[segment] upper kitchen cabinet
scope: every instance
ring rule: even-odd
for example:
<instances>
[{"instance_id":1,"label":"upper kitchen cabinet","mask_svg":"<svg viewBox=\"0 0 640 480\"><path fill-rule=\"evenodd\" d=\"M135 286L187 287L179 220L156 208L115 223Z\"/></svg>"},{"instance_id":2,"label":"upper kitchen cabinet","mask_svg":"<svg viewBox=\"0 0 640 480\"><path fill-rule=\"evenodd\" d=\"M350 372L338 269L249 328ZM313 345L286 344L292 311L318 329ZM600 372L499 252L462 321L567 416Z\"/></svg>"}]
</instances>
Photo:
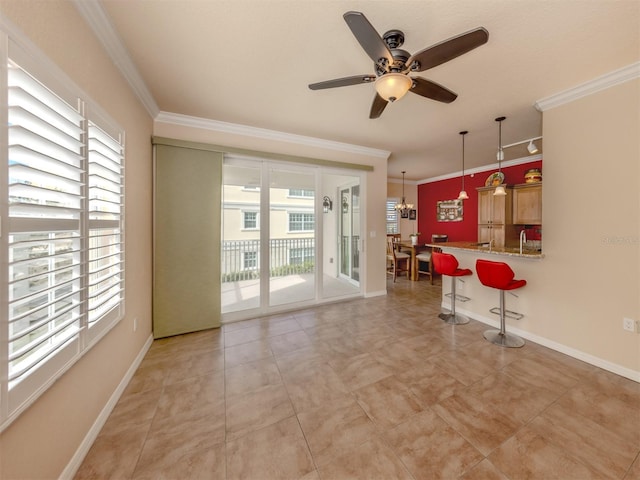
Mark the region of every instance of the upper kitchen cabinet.
<instances>
[{"instance_id":1,"label":"upper kitchen cabinet","mask_svg":"<svg viewBox=\"0 0 640 480\"><path fill-rule=\"evenodd\" d=\"M506 242L507 232L507 228L512 222L512 188L506 188L507 196L494 196L495 186L477 188L478 194L478 242L488 242L493 241L493 246L498 247L504 247Z\"/></svg>"},{"instance_id":2,"label":"upper kitchen cabinet","mask_svg":"<svg viewBox=\"0 0 640 480\"><path fill-rule=\"evenodd\" d=\"M528 183L513 186L513 224L522 225L542 225L542 183Z\"/></svg>"}]
</instances>

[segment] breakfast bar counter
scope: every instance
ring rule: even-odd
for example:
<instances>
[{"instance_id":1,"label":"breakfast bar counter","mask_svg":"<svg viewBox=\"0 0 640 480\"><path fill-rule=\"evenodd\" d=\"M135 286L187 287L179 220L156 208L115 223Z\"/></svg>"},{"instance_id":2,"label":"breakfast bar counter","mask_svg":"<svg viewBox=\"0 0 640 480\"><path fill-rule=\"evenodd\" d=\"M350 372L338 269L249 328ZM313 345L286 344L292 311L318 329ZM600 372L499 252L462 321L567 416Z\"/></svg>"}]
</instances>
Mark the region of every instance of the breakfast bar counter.
<instances>
[{"instance_id":1,"label":"breakfast bar counter","mask_svg":"<svg viewBox=\"0 0 640 480\"><path fill-rule=\"evenodd\" d=\"M515 279L527 279L527 285L515 292L509 292L506 302L506 309L523 315L520 319L506 318L506 330L526 339L540 342L540 318L545 310L543 299L543 285L537 279L541 279L541 271L546 267L543 254L537 250L524 248L521 255L519 247L505 248L489 248L488 244L470 241L431 243L426 245L453 255L459 263L459 268L469 268L474 274L456 279L456 293L470 299L456 305L456 311L474 320L482 322L495 328L499 327L499 316L492 311L499 306L499 296L497 291L482 284L477 276L477 260L487 260L507 263L515 273ZM449 281L442 281L442 308L447 311L451 311L451 300L449 295L452 289Z\"/></svg>"},{"instance_id":2,"label":"breakfast bar counter","mask_svg":"<svg viewBox=\"0 0 640 480\"><path fill-rule=\"evenodd\" d=\"M440 248L444 250L450 250L455 254L453 251L463 251L476 253L503 256L539 259L545 257L540 250L524 247L521 252L519 247L495 247L491 246L487 243L483 243L467 241L461 241L457 242L430 243L425 245L434 248Z\"/></svg>"}]
</instances>

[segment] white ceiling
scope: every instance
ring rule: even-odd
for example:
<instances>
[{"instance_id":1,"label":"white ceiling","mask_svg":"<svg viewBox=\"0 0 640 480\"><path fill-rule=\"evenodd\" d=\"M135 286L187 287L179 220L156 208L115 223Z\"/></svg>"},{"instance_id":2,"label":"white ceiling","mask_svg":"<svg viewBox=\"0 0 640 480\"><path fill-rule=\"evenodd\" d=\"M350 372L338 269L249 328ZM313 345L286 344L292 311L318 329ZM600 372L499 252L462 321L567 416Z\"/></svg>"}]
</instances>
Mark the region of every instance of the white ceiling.
<instances>
[{"instance_id":1,"label":"white ceiling","mask_svg":"<svg viewBox=\"0 0 640 480\"><path fill-rule=\"evenodd\" d=\"M535 102L640 60L640 2L636 0L385 0L354 1L303 0L99 0L160 110L164 111L391 151L387 174L398 179L404 169L408 180L421 180L461 170L461 130L470 130L465 140L465 161L467 169L495 163L498 131L494 118L504 114L503 144L513 143L542 134L542 114L533 107ZM490 32L488 43L447 63L418 74L443 85L459 94L457 100L447 105L410 94L388 106L379 119L367 118L374 95L373 83L316 91L309 90L307 84L340 77L373 73L373 64L341 17L348 10L362 11L380 34L396 28L405 32L404 49L411 53L482 25Z\"/></svg>"}]
</instances>

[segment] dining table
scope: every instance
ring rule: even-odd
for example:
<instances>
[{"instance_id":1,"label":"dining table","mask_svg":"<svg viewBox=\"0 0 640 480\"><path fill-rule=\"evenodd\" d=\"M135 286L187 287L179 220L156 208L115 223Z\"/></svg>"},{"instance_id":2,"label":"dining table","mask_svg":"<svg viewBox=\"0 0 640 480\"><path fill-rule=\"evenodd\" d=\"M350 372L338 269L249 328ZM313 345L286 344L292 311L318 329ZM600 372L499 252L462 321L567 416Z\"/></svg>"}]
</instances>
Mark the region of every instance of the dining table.
<instances>
[{"instance_id":1,"label":"dining table","mask_svg":"<svg viewBox=\"0 0 640 480\"><path fill-rule=\"evenodd\" d=\"M398 244L399 251L403 251L411 254L410 263L410 277L412 281L417 281L419 278L419 267L417 258L416 258L419 253L423 251L432 249L433 248L423 243L419 243L415 244L410 240L401 240Z\"/></svg>"}]
</instances>

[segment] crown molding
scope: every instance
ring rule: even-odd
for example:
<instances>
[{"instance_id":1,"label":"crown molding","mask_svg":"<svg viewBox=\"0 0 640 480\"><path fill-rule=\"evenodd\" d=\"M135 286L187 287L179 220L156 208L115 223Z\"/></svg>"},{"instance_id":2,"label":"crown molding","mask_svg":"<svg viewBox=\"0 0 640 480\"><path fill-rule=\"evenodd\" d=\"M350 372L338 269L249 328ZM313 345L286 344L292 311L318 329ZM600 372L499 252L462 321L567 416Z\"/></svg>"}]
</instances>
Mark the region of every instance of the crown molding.
<instances>
[{"instance_id":1,"label":"crown molding","mask_svg":"<svg viewBox=\"0 0 640 480\"><path fill-rule=\"evenodd\" d=\"M158 105L147 87L130 56L124 44L98 0L73 0L75 7L95 34L116 66L121 72L152 118L160 112Z\"/></svg>"},{"instance_id":2,"label":"crown molding","mask_svg":"<svg viewBox=\"0 0 640 480\"><path fill-rule=\"evenodd\" d=\"M225 133L264 139L307 146L363 155L387 160L391 152L367 147L293 134L215 120L162 111L155 118L155 122L165 123Z\"/></svg>"},{"instance_id":3,"label":"crown molding","mask_svg":"<svg viewBox=\"0 0 640 480\"><path fill-rule=\"evenodd\" d=\"M542 160L542 154L528 156L519 158L501 162L501 167L508 167L515 166ZM462 175L462 171L458 171L452 173L420 180L416 184L426 184L449 179L458 178ZM498 169L499 167L498 163L495 163L470 169L465 169L465 176L473 174L485 172L491 170Z\"/></svg>"},{"instance_id":4,"label":"crown molding","mask_svg":"<svg viewBox=\"0 0 640 480\"><path fill-rule=\"evenodd\" d=\"M596 78L590 81L537 101L534 104L535 108L541 112L557 107L581 98L640 77L640 61Z\"/></svg>"}]
</instances>

